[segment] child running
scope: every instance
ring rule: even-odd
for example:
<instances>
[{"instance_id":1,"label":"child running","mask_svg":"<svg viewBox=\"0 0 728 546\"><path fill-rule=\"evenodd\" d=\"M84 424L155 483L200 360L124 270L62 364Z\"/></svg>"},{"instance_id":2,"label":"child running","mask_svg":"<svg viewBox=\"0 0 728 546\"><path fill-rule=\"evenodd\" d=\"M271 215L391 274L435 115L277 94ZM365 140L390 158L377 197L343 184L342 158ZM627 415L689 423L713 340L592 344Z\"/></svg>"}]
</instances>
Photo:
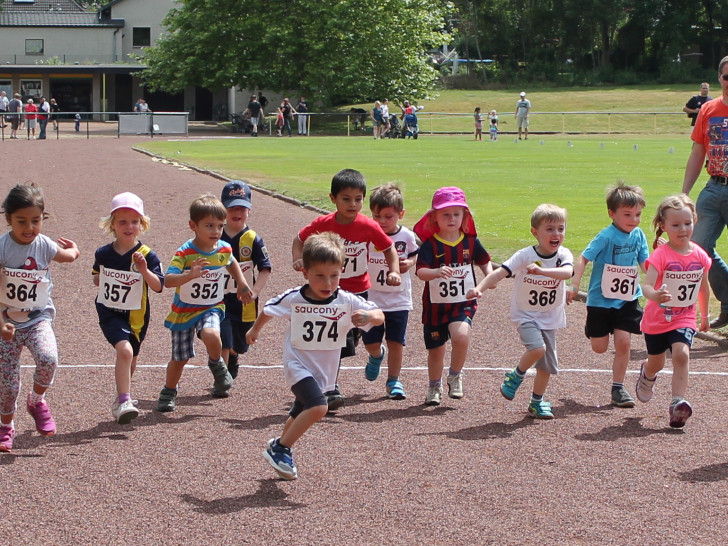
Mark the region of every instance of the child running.
<instances>
[{"instance_id":1,"label":"child running","mask_svg":"<svg viewBox=\"0 0 728 546\"><path fill-rule=\"evenodd\" d=\"M303 244L308 237L314 234L329 231L336 233L343 238L345 256L341 282L342 288L366 299L371 283L367 268L369 248L371 244L382 251L387 264L386 285L398 287L401 282L399 271L399 258L392 241L384 232L378 223L360 213L366 193L366 180L360 172L352 169L343 169L334 176L331 183L330 199L336 208L336 212L319 217L310 224L300 230L292 245L292 256L293 268L297 271L301 271L303 266L302 255ZM354 356L360 333L355 327L348 332L346 345L342 349L341 358ZM343 405L344 399L337 383L331 391L326 393L330 411L334 411Z\"/></svg>"},{"instance_id":2,"label":"child running","mask_svg":"<svg viewBox=\"0 0 728 546\"><path fill-rule=\"evenodd\" d=\"M639 226L645 201L642 189L636 186L628 186L620 182L608 192L606 202L612 224L598 233L583 252L575 266L571 289L567 294L567 303L571 303L578 292L582 276L589 262L593 262L587 297L587 315L585 332L595 353L604 354L609 347L609 336L613 334L615 351L612 367L611 405L623 408L633 408L635 401L623 386L630 358L631 334L641 334L640 327L643 312L638 302L643 293L640 287L638 266L644 271L644 264L649 254L646 237Z\"/></svg>"},{"instance_id":3,"label":"child running","mask_svg":"<svg viewBox=\"0 0 728 546\"><path fill-rule=\"evenodd\" d=\"M145 338L150 318L149 287L158 294L163 288L163 275L159 258L149 247L139 242L138 235L149 230L150 220L145 214L142 200L134 193L127 192L116 195L112 200L110 214L101 220L100 228L114 237L114 241L96 250L92 272L94 284L99 288L96 300L96 308L101 329L107 341L113 346L116 353L115 366L116 391L111 407L112 418L120 424L128 424L140 414L131 397L131 380L135 371L141 345Z\"/></svg>"},{"instance_id":4,"label":"child running","mask_svg":"<svg viewBox=\"0 0 728 546\"><path fill-rule=\"evenodd\" d=\"M490 256L477 238L475 225L467 204L464 192L458 187L442 187L435 192L432 201L432 207L414 227L414 231L423 242L416 264L416 276L426 282L423 293L423 317L425 345L428 351L428 366L429 384L424 405L437 406L442 402L442 378L447 339L451 340L451 361L447 379L450 398L459 399L463 397L462 370L466 360L472 321L477 308L477 300L465 296L475 285L474 265L478 265L486 276L493 271Z\"/></svg>"},{"instance_id":5,"label":"child running","mask_svg":"<svg viewBox=\"0 0 728 546\"><path fill-rule=\"evenodd\" d=\"M262 455L283 479L297 479L298 471L292 455L293 445L309 428L326 415L329 408L324 393L333 389L336 382L341 349L346 343L346 332L353 327L364 329L384 323L384 315L373 303L339 288L339 281L345 259L343 241L338 235L328 232L308 237L303 246L302 257L302 272L308 284L287 291L269 300L246 336L249 344L257 343L262 327L276 316L288 320L283 347L283 364L286 383L294 394L295 400L280 437L269 441Z\"/></svg>"},{"instance_id":6,"label":"child running","mask_svg":"<svg viewBox=\"0 0 728 546\"><path fill-rule=\"evenodd\" d=\"M251 291L244 278L237 261L233 259L232 247L221 240L227 212L222 203L211 194L205 194L192 201L189 211L190 217L189 226L196 236L182 245L175 253L165 277L165 287L176 288L171 311L165 321L165 327L170 328L172 341L172 358L167 366L165 386L160 393L157 408L158 412L170 412L175 410L178 384L185 365L195 355L194 346L195 335L201 339L208 353L208 365L214 377L213 397L224 397L233 385L233 381L221 356L222 348L220 333L220 323L224 317L224 272L226 268L237 284L237 296L244 303L252 302Z\"/></svg>"},{"instance_id":7,"label":"child running","mask_svg":"<svg viewBox=\"0 0 728 546\"><path fill-rule=\"evenodd\" d=\"M393 241L399 258L400 275L403 282L398 286L391 286L386 283L387 265L383 253L377 250L374 244L370 245L368 269L372 284L368 293L369 299L384 312L385 324L362 333L362 338L369 356L365 369L365 375L368 381L374 381L378 378L382 362L387 356L388 375L385 386L388 398L402 400L406 398L406 393L399 377L402 365L406 331L409 313L412 309L411 282L409 271L414 266L418 248L414 232L398 224L404 214L403 197L400 188L391 183L375 188L370 197L370 208L373 218ZM386 344L382 343L386 333Z\"/></svg>"},{"instance_id":8,"label":"child running","mask_svg":"<svg viewBox=\"0 0 728 546\"><path fill-rule=\"evenodd\" d=\"M233 379L237 378L239 367L238 356L245 354L249 347L245 339L245 335L257 317L258 307L258 296L265 287L271 272L271 265L266 247L261 237L246 224L252 207L252 196L250 186L239 180L232 180L223 188L221 200L227 211L227 218L221 239L231 245L234 257L237 261L248 285L252 287L252 303L242 305L236 295L237 287L230 276L226 277L225 310L225 317L221 324L222 352L223 360L227 362L229 373ZM258 274L256 279L254 268L257 268Z\"/></svg>"},{"instance_id":9,"label":"child running","mask_svg":"<svg viewBox=\"0 0 728 546\"><path fill-rule=\"evenodd\" d=\"M531 231L538 243L518 251L468 293L468 297L480 297L485 289L494 289L498 282L507 277L515 278L517 284L512 292L510 314L526 350L515 369L508 372L500 389L502 395L509 400L513 399L529 368L536 365L536 375L528 410L536 419L554 419L551 404L543 399L551 375L558 374L558 363L556 347L556 330L566 326L565 307L565 281L573 275L573 257L571 252L562 246L566 230L566 210L551 204L542 204L537 207L531 218Z\"/></svg>"},{"instance_id":10,"label":"child running","mask_svg":"<svg viewBox=\"0 0 728 546\"><path fill-rule=\"evenodd\" d=\"M669 409L669 425L674 428L682 428L692 413L692 408L685 398L688 383L690 354L697 318L696 301L700 308L700 331L707 331L709 327L709 288L707 277L712 261L705 251L690 240L697 220L695 205L686 194L664 198L652 223L656 230L655 250L646 262L647 272L642 289L647 300L641 325L645 338L648 357L642 364L636 387L636 397L642 402L647 402L651 399L657 374L665 366L667 349L671 350L673 367L672 386L672 399ZM663 233L668 236L668 242L659 246L658 241Z\"/></svg>"},{"instance_id":11,"label":"child running","mask_svg":"<svg viewBox=\"0 0 728 546\"><path fill-rule=\"evenodd\" d=\"M75 242L62 237L55 242L40 232L46 216L42 190L34 185L17 185L10 190L2 205L10 231L0 236L0 265L3 269L0 284L0 308L2 312L2 339L0 343L0 451L11 452L15 432L14 419L20 387L21 372L20 357L23 346L28 348L35 362L34 384L26 400L26 409L34 419L37 432L47 437L56 433L56 425L45 397L46 392L53 382L58 362L57 341L51 325L56 312L51 296L53 286L50 269L51 262L68 263L76 260L80 254Z\"/></svg>"},{"instance_id":12,"label":"child running","mask_svg":"<svg viewBox=\"0 0 728 546\"><path fill-rule=\"evenodd\" d=\"M481 113L481 107L476 107L474 111L474 119L475 125L474 140L478 140L482 141L482 136L483 116Z\"/></svg>"}]
</instances>

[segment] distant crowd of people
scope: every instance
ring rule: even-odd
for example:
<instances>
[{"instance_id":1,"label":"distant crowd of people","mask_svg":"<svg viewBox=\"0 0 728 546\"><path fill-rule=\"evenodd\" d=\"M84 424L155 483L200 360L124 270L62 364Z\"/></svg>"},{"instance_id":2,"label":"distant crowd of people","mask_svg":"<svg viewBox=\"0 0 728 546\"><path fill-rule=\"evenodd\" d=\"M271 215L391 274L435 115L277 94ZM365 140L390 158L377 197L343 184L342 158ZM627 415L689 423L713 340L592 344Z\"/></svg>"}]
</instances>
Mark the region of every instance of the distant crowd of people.
<instances>
[{"instance_id":1,"label":"distant crowd of people","mask_svg":"<svg viewBox=\"0 0 728 546\"><path fill-rule=\"evenodd\" d=\"M37 105L33 98L28 98L24 105L21 93L15 93L12 99L8 99L6 91L0 91L0 125L4 128L10 125L11 130L10 139L19 139L18 131L26 131L29 139L46 139L46 128L53 112L59 112L60 108L53 97L49 102L42 96L38 98ZM54 130L57 126L57 120L53 118ZM39 130L36 136L36 129Z\"/></svg>"}]
</instances>

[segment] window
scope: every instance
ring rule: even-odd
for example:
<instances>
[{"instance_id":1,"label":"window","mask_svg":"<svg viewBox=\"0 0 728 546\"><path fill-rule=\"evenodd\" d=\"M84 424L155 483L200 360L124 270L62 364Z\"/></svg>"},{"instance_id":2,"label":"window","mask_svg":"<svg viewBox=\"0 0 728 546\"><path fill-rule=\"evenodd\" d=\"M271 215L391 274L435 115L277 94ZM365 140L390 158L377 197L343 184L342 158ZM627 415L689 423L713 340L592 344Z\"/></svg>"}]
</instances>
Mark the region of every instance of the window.
<instances>
[{"instance_id":1,"label":"window","mask_svg":"<svg viewBox=\"0 0 728 546\"><path fill-rule=\"evenodd\" d=\"M25 55L44 55L44 39L25 39Z\"/></svg>"},{"instance_id":2,"label":"window","mask_svg":"<svg viewBox=\"0 0 728 546\"><path fill-rule=\"evenodd\" d=\"M134 27L133 30L133 47L146 47L151 45L151 29L147 27Z\"/></svg>"}]
</instances>

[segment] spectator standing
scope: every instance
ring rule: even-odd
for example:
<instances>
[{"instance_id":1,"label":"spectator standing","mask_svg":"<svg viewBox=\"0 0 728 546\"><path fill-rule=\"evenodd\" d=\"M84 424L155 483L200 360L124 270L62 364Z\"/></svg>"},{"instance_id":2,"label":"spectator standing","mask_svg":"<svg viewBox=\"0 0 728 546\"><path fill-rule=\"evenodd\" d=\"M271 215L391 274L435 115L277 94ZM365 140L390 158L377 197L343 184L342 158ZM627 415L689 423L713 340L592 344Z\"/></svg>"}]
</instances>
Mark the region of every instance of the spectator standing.
<instances>
[{"instance_id":1,"label":"spectator standing","mask_svg":"<svg viewBox=\"0 0 728 546\"><path fill-rule=\"evenodd\" d=\"M4 114L8 111L9 102L10 102L7 98L5 91L0 91L0 125L2 128L6 127L5 118Z\"/></svg>"},{"instance_id":2,"label":"spectator standing","mask_svg":"<svg viewBox=\"0 0 728 546\"><path fill-rule=\"evenodd\" d=\"M34 103L33 99L28 99L25 109L28 130L34 140L36 137L35 131L37 124L37 117L36 113L38 110L37 106Z\"/></svg>"},{"instance_id":3,"label":"spectator standing","mask_svg":"<svg viewBox=\"0 0 728 546\"><path fill-rule=\"evenodd\" d=\"M528 140L529 115L531 107L531 104L529 100L525 98L527 93L521 91L520 98L517 102L516 109L514 115L517 121L518 135L518 139L522 140L522 130L525 134L525 139Z\"/></svg>"},{"instance_id":4,"label":"spectator standing","mask_svg":"<svg viewBox=\"0 0 728 546\"><path fill-rule=\"evenodd\" d=\"M380 137L386 137L390 129L390 113L388 103L388 98L384 98L381 105L382 113L382 121L383 125L380 131Z\"/></svg>"},{"instance_id":5,"label":"spectator standing","mask_svg":"<svg viewBox=\"0 0 728 546\"><path fill-rule=\"evenodd\" d=\"M307 135L308 129L308 114L309 110L306 98L307 97L301 96L298 103L295 108L295 109L298 114L297 120L298 124L298 135Z\"/></svg>"},{"instance_id":6,"label":"spectator standing","mask_svg":"<svg viewBox=\"0 0 728 546\"><path fill-rule=\"evenodd\" d=\"M53 129L56 130L58 129L58 114L61 110L61 109L57 102L55 98L50 98L50 109L52 113L51 118L53 122Z\"/></svg>"},{"instance_id":7,"label":"spectator standing","mask_svg":"<svg viewBox=\"0 0 728 546\"><path fill-rule=\"evenodd\" d=\"M8 117L11 123L11 132L10 139L18 139L17 133L20 122L23 108L20 93L15 93L12 100L9 103L8 110L9 114Z\"/></svg>"},{"instance_id":8,"label":"spectator standing","mask_svg":"<svg viewBox=\"0 0 728 546\"><path fill-rule=\"evenodd\" d=\"M38 112L37 119L38 117L39 132L38 139L46 139L46 130L49 118L50 112L50 104L46 101L44 97L39 98Z\"/></svg>"},{"instance_id":9,"label":"spectator standing","mask_svg":"<svg viewBox=\"0 0 728 546\"><path fill-rule=\"evenodd\" d=\"M373 122L373 131L374 139L379 139L382 125L382 115L381 104L378 100L374 102L374 106L371 113L371 117Z\"/></svg>"},{"instance_id":10,"label":"spectator standing","mask_svg":"<svg viewBox=\"0 0 728 546\"><path fill-rule=\"evenodd\" d=\"M288 98L284 98L280 108L283 114L284 122L282 131L285 130L288 132L288 136L291 137L292 136L291 123L293 116L296 112L296 111L290 103L290 101Z\"/></svg>"},{"instance_id":11,"label":"spectator standing","mask_svg":"<svg viewBox=\"0 0 728 546\"><path fill-rule=\"evenodd\" d=\"M251 129L251 136L256 137L258 136L258 125L260 121L262 111L262 107L256 96L252 95L251 99L247 107L247 111L250 117Z\"/></svg>"},{"instance_id":12,"label":"spectator standing","mask_svg":"<svg viewBox=\"0 0 728 546\"><path fill-rule=\"evenodd\" d=\"M691 97L683 109L683 110L691 120L691 127L694 127L701 107L708 101L712 100L709 94L709 83L703 81L700 88L700 93Z\"/></svg>"},{"instance_id":13,"label":"spectator standing","mask_svg":"<svg viewBox=\"0 0 728 546\"><path fill-rule=\"evenodd\" d=\"M724 160L728 152L728 83L728 55L720 60L718 75L721 88L721 96L707 102L700 108L692 134L693 146L686 165L682 189L682 193L688 195L700 174L707 158L706 170L710 176L705 187L701 190L696 202L696 209L699 220L695 225L692 240L706 251L713 261L708 276L709 284L720 303L720 315L710 323L710 328L720 328L728 325L728 266L716 251L716 242L723 232L728 220L728 163Z\"/></svg>"},{"instance_id":14,"label":"spectator standing","mask_svg":"<svg viewBox=\"0 0 728 546\"><path fill-rule=\"evenodd\" d=\"M265 107L266 109L268 103L268 99L261 93L263 92L258 92L258 102L260 103L263 113L263 117L265 114Z\"/></svg>"}]
</instances>

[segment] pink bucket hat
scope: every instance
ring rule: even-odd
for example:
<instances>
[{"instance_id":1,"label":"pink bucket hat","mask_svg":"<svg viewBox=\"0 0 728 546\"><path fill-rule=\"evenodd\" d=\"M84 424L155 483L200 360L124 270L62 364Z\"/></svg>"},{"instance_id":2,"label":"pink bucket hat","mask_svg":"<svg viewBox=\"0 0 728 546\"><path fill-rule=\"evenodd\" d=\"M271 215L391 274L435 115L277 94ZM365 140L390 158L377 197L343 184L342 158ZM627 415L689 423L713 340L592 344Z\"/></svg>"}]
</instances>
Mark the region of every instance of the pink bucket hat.
<instances>
[{"instance_id":1,"label":"pink bucket hat","mask_svg":"<svg viewBox=\"0 0 728 546\"><path fill-rule=\"evenodd\" d=\"M111 213L122 208L130 209L136 212L142 216L144 216L144 212L143 201L136 195L130 192L125 192L115 196L112 200L111 207Z\"/></svg>"},{"instance_id":2,"label":"pink bucket hat","mask_svg":"<svg viewBox=\"0 0 728 546\"><path fill-rule=\"evenodd\" d=\"M418 221L413 230L423 242L432 236L434 232L431 227L430 218L434 211L453 206L463 207L469 209L463 190L457 187L442 187L435 191L433 196L431 209ZM476 235L476 231L472 215L470 215L466 224L462 226L463 231L469 234Z\"/></svg>"}]
</instances>

